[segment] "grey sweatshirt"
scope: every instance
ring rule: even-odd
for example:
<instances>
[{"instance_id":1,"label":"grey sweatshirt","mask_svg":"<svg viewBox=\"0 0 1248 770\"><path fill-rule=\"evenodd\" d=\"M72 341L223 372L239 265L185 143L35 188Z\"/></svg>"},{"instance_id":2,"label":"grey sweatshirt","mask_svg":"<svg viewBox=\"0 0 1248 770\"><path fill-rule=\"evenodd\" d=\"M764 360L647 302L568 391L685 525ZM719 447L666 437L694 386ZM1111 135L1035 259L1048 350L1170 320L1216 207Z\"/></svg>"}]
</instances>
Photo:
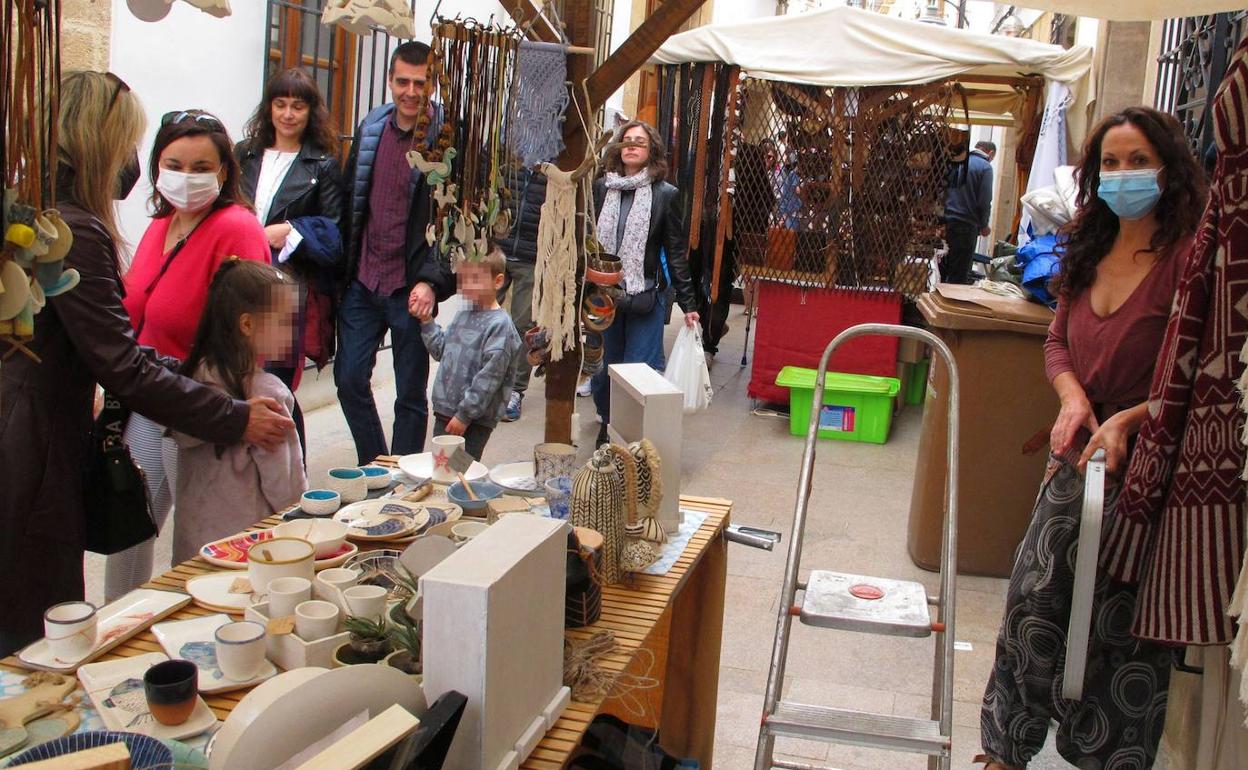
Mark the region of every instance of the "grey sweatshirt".
<instances>
[{"instance_id":1,"label":"grey sweatshirt","mask_svg":"<svg viewBox=\"0 0 1248 770\"><path fill-rule=\"evenodd\" d=\"M476 424L491 428L496 426L505 411L516 369L516 354L522 345L509 314L500 308L479 310L467 305L452 320L445 332L432 320L421 325L422 338L431 356L441 363L434 383L431 400L434 412L447 417L455 417L465 424Z\"/></svg>"}]
</instances>

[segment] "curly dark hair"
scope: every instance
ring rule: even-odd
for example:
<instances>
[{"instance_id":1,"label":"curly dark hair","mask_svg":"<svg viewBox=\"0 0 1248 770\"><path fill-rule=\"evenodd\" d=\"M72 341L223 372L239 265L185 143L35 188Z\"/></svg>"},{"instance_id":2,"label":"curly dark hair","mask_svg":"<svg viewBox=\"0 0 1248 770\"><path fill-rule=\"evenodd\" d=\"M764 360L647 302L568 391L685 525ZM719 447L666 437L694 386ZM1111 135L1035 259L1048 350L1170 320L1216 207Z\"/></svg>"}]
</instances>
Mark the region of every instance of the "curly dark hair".
<instances>
[{"instance_id":1,"label":"curly dark hair","mask_svg":"<svg viewBox=\"0 0 1248 770\"><path fill-rule=\"evenodd\" d=\"M1119 218L1098 195L1102 149L1105 136L1113 128L1128 124L1140 129L1161 160L1164 176L1164 189L1155 209L1158 226L1147 250L1164 258L1178 244L1193 234L1198 226L1207 198L1205 178L1187 141L1181 125L1175 117L1150 108L1140 106L1128 108L1105 119L1097 125L1087 140L1076 175L1078 184L1078 214L1061 232L1062 249L1061 272L1054 281L1054 293L1067 300L1094 283L1098 264L1111 250L1119 231Z\"/></svg>"},{"instance_id":2,"label":"curly dark hair","mask_svg":"<svg viewBox=\"0 0 1248 770\"><path fill-rule=\"evenodd\" d=\"M630 129L640 127L645 131L649 145L649 153L648 168L652 182L657 182L666 178L668 169L665 146L661 137L654 127L640 120L632 120L619 127L614 136L614 145L607 150L604 165L606 171L626 175L622 158L622 149L619 144Z\"/></svg>"},{"instance_id":3,"label":"curly dark hair","mask_svg":"<svg viewBox=\"0 0 1248 770\"><path fill-rule=\"evenodd\" d=\"M305 102L309 109L308 123L304 132L303 141L336 158L341 154L337 127L333 123L319 89L312 77L302 68L294 67L281 72L270 79L266 85L262 100L244 129L244 143L247 149L255 153L260 153L276 144L276 132L272 117L272 102L278 98L293 98Z\"/></svg>"}]
</instances>

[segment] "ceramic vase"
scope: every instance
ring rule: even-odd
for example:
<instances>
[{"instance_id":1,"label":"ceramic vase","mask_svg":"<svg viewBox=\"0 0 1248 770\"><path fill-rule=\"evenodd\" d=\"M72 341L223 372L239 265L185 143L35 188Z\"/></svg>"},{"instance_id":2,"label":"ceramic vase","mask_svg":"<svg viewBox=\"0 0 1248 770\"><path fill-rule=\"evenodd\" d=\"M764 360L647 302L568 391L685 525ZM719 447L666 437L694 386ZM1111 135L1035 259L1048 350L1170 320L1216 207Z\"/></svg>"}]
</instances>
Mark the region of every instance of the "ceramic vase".
<instances>
[{"instance_id":1,"label":"ceramic vase","mask_svg":"<svg viewBox=\"0 0 1248 770\"><path fill-rule=\"evenodd\" d=\"M572 477L576 471L576 448L570 445L559 443L541 443L534 448L534 457L535 479L539 484L543 484L553 478L564 476Z\"/></svg>"},{"instance_id":2,"label":"ceramic vase","mask_svg":"<svg viewBox=\"0 0 1248 770\"><path fill-rule=\"evenodd\" d=\"M625 537L624 530L626 513L624 482L613 461L609 450L605 448L596 451L589 461L574 477L570 506L570 516L573 526L595 530L602 535L604 542L602 552L602 576L606 584L621 583L625 575L619 564Z\"/></svg>"},{"instance_id":3,"label":"ceramic vase","mask_svg":"<svg viewBox=\"0 0 1248 770\"><path fill-rule=\"evenodd\" d=\"M580 628L596 623L601 614L602 591L601 578L603 557L601 536L594 532L581 530L568 533L568 544L565 601L565 628Z\"/></svg>"}]
</instances>

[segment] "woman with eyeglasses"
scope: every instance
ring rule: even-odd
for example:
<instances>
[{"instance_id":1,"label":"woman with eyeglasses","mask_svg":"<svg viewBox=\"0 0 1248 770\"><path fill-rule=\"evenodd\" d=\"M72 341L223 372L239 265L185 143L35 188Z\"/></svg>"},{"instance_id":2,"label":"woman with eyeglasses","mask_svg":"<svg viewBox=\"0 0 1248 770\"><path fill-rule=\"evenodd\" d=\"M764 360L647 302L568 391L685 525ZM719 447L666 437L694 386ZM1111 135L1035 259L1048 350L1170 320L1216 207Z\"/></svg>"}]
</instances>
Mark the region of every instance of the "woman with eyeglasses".
<instances>
[{"instance_id":1,"label":"woman with eyeglasses","mask_svg":"<svg viewBox=\"0 0 1248 770\"><path fill-rule=\"evenodd\" d=\"M316 83L304 69L292 68L275 75L266 86L263 99L245 129L246 138L234 148L241 170L240 184L243 194L255 203L256 216L265 229L274 262L296 279L300 287L300 315L290 361L269 362L267 368L293 391L297 388L305 356L324 368L335 349L334 282L343 262L340 224L345 192L338 155L338 136ZM302 440L304 436L302 414L296 400L294 416Z\"/></svg>"},{"instance_id":2,"label":"woman with eyeglasses","mask_svg":"<svg viewBox=\"0 0 1248 770\"><path fill-rule=\"evenodd\" d=\"M264 231L241 195L239 167L233 153L233 145L221 121L200 109L169 112L162 119L149 160L149 174L155 185L150 200L155 214L137 248L125 280L125 303L140 343L155 348L159 354L183 360L188 356L211 281L222 261L230 257L270 262L270 251ZM177 446L162 424L137 414L129 419L124 438L135 460L145 472L154 517L161 528L171 508L176 481ZM106 595L110 600L147 581L153 572L154 539L109 557L106 572Z\"/></svg>"},{"instance_id":3,"label":"woman with eyeglasses","mask_svg":"<svg viewBox=\"0 0 1248 770\"><path fill-rule=\"evenodd\" d=\"M81 276L76 288L51 298L36 317L34 338L26 345L41 361L19 354L6 359L0 369L0 532L0 657L42 636L42 613L55 603L83 599L83 552L93 490L84 488L84 470L89 460L86 438L92 433L94 392L97 383L137 413L210 442L279 446L293 426L270 398L239 402L219 391L174 373L147 348L140 348L122 300L115 199L126 198L138 177L137 145L145 125L141 104L120 79L110 74L78 71L63 78L60 97L56 206L74 236L65 264Z\"/></svg>"}]
</instances>

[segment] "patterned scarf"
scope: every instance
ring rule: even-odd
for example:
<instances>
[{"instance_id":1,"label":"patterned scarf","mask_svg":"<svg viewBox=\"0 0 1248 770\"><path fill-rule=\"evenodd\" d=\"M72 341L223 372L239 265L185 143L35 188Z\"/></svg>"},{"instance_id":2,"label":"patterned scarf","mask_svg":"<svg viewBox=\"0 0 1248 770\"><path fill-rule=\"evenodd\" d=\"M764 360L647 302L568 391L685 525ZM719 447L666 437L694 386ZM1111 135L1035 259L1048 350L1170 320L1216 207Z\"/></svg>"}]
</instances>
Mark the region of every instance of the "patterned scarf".
<instances>
[{"instance_id":1,"label":"patterned scarf","mask_svg":"<svg viewBox=\"0 0 1248 770\"><path fill-rule=\"evenodd\" d=\"M1248 107L1248 40L1239 49L1214 102L1213 113L1219 158L1210 200L1182 276L1161 349L1149 399L1149 415L1142 427L1101 559L1116 578L1141 583L1133 633L1142 638L1176 643L1201 645L1230 643L1235 628L1226 611L1243 559L1248 487L1244 483L1245 452L1241 438L1244 422L1238 381L1245 369L1240 354L1248 339L1248 146L1244 128Z\"/></svg>"},{"instance_id":2,"label":"patterned scarf","mask_svg":"<svg viewBox=\"0 0 1248 770\"><path fill-rule=\"evenodd\" d=\"M622 261L625 287L628 294L639 294L645 290L644 260L650 225L652 193L651 177L648 168L626 178L610 171L604 176L607 190L602 210L599 214L597 226L597 236L600 243ZM617 242L621 195L622 190L635 190L634 199L626 220L623 237Z\"/></svg>"}]
</instances>

